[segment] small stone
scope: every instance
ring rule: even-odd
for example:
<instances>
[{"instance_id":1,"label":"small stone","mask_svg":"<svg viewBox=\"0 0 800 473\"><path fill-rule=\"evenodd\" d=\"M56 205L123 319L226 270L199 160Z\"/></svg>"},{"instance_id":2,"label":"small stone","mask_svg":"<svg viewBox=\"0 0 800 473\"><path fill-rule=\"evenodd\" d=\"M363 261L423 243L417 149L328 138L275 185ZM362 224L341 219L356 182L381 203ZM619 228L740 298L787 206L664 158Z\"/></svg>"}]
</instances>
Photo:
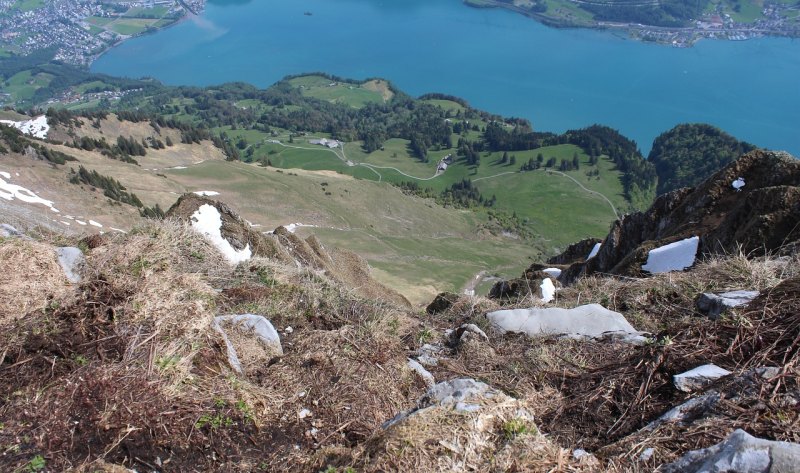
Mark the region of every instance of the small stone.
<instances>
[{"instance_id":1,"label":"small stone","mask_svg":"<svg viewBox=\"0 0 800 473\"><path fill-rule=\"evenodd\" d=\"M721 293L704 293L699 296L696 302L696 306L699 311L712 319L716 319L720 315L729 309L747 304L760 294L758 291L739 290Z\"/></svg>"},{"instance_id":2,"label":"small stone","mask_svg":"<svg viewBox=\"0 0 800 473\"><path fill-rule=\"evenodd\" d=\"M572 454L575 459L578 460L587 456L591 455L591 454L583 449L575 449Z\"/></svg>"},{"instance_id":3,"label":"small stone","mask_svg":"<svg viewBox=\"0 0 800 473\"><path fill-rule=\"evenodd\" d=\"M646 462L650 460L655 452L655 448L650 447L646 449L641 453L639 457L639 461L644 462Z\"/></svg>"},{"instance_id":4,"label":"small stone","mask_svg":"<svg viewBox=\"0 0 800 473\"><path fill-rule=\"evenodd\" d=\"M290 326L287 326L284 330L285 333L289 334L293 333L294 329Z\"/></svg>"},{"instance_id":5,"label":"small stone","mask_svg":"<svg viewBox=\"0 0 800 473\"><path fill-rule=\"evenodd\" d=\"M304 419L308 417L312 416L312 412L308 409L304 408L298 412L298 418L300 419Z\"/></svg>"},{"instance_id":6,"label":"small stone","mask_svg":"<svg viewBox=\"0 0 800 473\"><path fill-rule=\"evenodd\" d=\"M676 388L684 392L691 392L701 389L710 384L718 378L729 375L730 371L724 369L712 364L707 364L695 368L689 371L673 376L673 382Z\"/></svg>"},{"instance_id":7,"label":"small stone","mask_svg":"<svg viewBox=\"0 0 800 473\"><path fill-rule=\"evenodd\" d=\"M0 237L4 238L19 237L25 236L21 232L11 225L7 224L0 224Z\"/></svg>"},{"instance_id":8,"label":"small stone","mask_svg":"<svg viewBox=\"0 0 800 473\"><path fill-rule=\"evenodd\" d=\"M58 257L58 261L64 272L68 280L73 283L79 283L81 280L81 275L86 263L85 257L80 249L73 247L60 247L56 249Z\"/></svg>"}]
</instances>

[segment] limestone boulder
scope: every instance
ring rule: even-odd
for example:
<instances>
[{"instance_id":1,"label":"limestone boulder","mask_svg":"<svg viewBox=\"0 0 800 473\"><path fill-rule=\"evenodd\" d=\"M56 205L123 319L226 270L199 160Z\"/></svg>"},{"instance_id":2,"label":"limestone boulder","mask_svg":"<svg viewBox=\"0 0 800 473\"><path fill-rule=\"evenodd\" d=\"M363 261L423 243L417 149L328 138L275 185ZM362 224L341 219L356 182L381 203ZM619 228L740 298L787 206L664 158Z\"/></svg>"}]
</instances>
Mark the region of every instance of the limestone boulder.
<instances>
[{"instance_id":1,"label":"limestone boulder","mask_svg":"<svg viewBox=\"0 0 800 473\"><path fill-rule=\"evenodd\" d=\"M689 452L676 462L663 466L659 471L663 473L784 473L796 472L800 466L800 444L787 442L773 441L753 437L741 429L737 429L724 441L711 447Z\"/></svg>"},{"instance_id":2,"label":"limestone boulder","mask_svg":"<svg viewBox=\"0 0 800 473\"><path fill-rule=\"evenodd\" d=\"M532 337L546 335L563 335L578 338L601 338L615 334L626 336L641 336L641 332L637 331L620 313L609 310L598 304L588 304L571 309L555 308L538 308L503 310L488 313L486 317L495 329L502 333L510 332L523 333Z\"/></svg>"}]
</instances>

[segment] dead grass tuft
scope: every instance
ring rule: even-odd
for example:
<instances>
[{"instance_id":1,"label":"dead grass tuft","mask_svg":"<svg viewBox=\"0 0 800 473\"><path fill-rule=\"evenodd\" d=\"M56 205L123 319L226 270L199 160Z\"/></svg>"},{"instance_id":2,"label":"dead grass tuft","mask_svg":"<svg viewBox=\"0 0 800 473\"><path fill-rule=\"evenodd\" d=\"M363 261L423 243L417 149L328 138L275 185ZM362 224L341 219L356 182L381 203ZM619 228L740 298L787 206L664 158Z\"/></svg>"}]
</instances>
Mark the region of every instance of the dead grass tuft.
<instances>
[{"instance_id":1,"label":"dead grass tuft","mask_svg":"<svg viewBox=\"0 0 800 473\"><path fill-rule=\"evenodd\" d=\"M0 286L0 327L31 312L52 305L56 306L67 302L74 290L67 280L58 262L54 248L46 244L24 239L14 238L0 240L0 260L3 270L3 282Z\"/></svg>"}]
</instances>

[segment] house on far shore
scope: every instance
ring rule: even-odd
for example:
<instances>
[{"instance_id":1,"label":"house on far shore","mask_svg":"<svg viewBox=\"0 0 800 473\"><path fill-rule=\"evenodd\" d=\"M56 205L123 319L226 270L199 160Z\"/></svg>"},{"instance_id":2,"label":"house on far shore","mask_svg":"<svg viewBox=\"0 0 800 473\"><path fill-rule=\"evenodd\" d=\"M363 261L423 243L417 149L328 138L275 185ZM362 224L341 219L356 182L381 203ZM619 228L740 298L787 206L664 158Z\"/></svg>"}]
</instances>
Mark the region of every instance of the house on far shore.
<instances>
[{"instance_id":1,"label":"house on far shore","mask_svg":"<svg viewBox=\"0 0 800 473\"><path fill-rule=\"evenodd\" d=\"M332 149L340 147L340 143L336 140L330 140L326 138L316 139L309 140L310 145L311 144L324 146Z\"/></svg>"}]
</instances>

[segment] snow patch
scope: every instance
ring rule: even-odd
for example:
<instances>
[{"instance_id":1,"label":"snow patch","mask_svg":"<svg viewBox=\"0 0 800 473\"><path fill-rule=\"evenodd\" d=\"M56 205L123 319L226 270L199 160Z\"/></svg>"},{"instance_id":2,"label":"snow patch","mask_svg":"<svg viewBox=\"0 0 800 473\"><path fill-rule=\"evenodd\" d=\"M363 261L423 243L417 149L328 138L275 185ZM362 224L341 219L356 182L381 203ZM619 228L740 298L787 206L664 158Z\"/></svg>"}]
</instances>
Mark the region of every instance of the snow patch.
<instances>
[{"instance_id":1,"label":"snow patch","mask_svg":"<svg viewBox=\"0 0 800 473\"><path fill-rule=\"evenodd\" d=\"M9 180L11 179L11 177L10 173L6 172L4 172L0 171L0 177L1 175L4 179Z\"/></svg>"},{"instance_id":2,"label":"snow patch","mask_svg":"<svg viewBox=\"0 0 800 473\"><path fill-rule=\"evenodd\" d=\"M186 166L175 166L167 169L175 170L179 170L188 169Z\"/></svg>"},{"instance_id":3,"label":"snow patch","mask_svg":"<svg viewBox=\"0 0 800 473\"><path fill-rule=\"evenodd\" d=\"M207 196L207 197L220 195L220 193L215 191L196 191L193 193L199 196Z\"/></svg>"},{"instance_id":4,"label":"snow patch","mask_svg":"<svg viewBox=\"0 0 800 473\"><path fill-rule=\"evenodd\" d=\"M96 227L101 228L103 227L103 225L93 220L89 220L89 224Z\"/></svg>"},{"instance_id":5,"label":"snow patch","mask_svg":"<svg viewBox=\"0 0 800 473\"><path fill-rule=\"evenodd\" d=\"M598 253L602 245L601 243L596 243L590 252L586 259L588 260L596 256Z\"/></svg>"},{"instance_id":6,"label":"snow patch","mask_svg":"<svg viewBox=\"0 0 800 473\"><path fill-rule=\"evenodd\" d=\"M541 271L555 278L559 277L562 271L561 269L555 268L547 268Z\"/></svg>"},{"instance_id":7,"label":"snow patch","mask_svg":"<svg viewBox=\"0 0 800 473\"><path fill-rule=\"evenodd\" d=\"M651 250L648 254L648 259L641 269L654 273L661 273L685 269L692 266L695 262L700 239L697 235L690 238L671 243L667 245Z\"/></svg>"},{"instance_id":8,"label":"snow patch","mask_svg":"<svg viewBox=\"0 0 800 473\"><path fill-rule=\"evenodd\" d=\"M556 290L554 284L550 278L544 278L540 286L542 297L542 302L546 303L551 302L555 298L555 294Z\"/></svg>"},{"instance_id":9,"label":"snow patch","mask_svg":"<svg viewBox=\"0 0 800 473\"><path fill-rule=\"evenodd\" d=\"M4 120L0 120L0 123L14 127L23 133L38 138L43 139L47 137L47 134L50 128L45 115L41 115L30 120L20 121Z\"/></svg>"},{"instance_id":10,"label":"snow patch","mask_svg":"<svg viewBox=\"0 0 800 473\"><path fill-rule=\"evenodd\" d=\"M54 212L59 213L59 211L53 207L53 202L48 200L43 199L30 190L18 185L12 184L6 180L7 178L10 182L10 174L3 172L0 181L0 198L10 201L16 199L27 203L40 204L48 207Z\"/></svg>"},{"instance_id":11,"label":"snow patch","mask_svg":"<svg viewBox=\"0 0 800 473\"><path fill-rule=\"evenodd\" d=\"M112 227L109 227L111 230L125 234L127 233L127 232L121 229L116 228Z\"/></svg>"},{"instance_id":12,"label":"snow patch","mask_svg":"<svg viewBox=\"0 0 800 473\"><path fill-rule=\"evenodd\" d=\"M740 177L733 181L732 186L736 191L740 191L745 185L745 179L742 177Z\"/></svg>"},{"instance_id":13,"label":"snow patch","mask_svg":"<svg viewBox=\"0 0 800 473\"><path fill-rule=\"evenodd\" d=\"M311 225L299 223L293 223L286 225L284 228L291 233L295 233L297 229L297 228L304 227L316 228L316 225Z\"/></svg>"},{"instance_id":14,"label":"snow patch","mask_svg":"<svg viewBox=\"0 0 800 473\"><path fill-rule=\"evenodd\" d=\"M216 207L208 204L204 204L192 215L191 219L193 228L197 231L203 234L214 244L230 263L234 264L251 259L252 253L249 244L242 250L237 250L221 234L222 221L221 216Z\"/></svg>"}]
</instances>

